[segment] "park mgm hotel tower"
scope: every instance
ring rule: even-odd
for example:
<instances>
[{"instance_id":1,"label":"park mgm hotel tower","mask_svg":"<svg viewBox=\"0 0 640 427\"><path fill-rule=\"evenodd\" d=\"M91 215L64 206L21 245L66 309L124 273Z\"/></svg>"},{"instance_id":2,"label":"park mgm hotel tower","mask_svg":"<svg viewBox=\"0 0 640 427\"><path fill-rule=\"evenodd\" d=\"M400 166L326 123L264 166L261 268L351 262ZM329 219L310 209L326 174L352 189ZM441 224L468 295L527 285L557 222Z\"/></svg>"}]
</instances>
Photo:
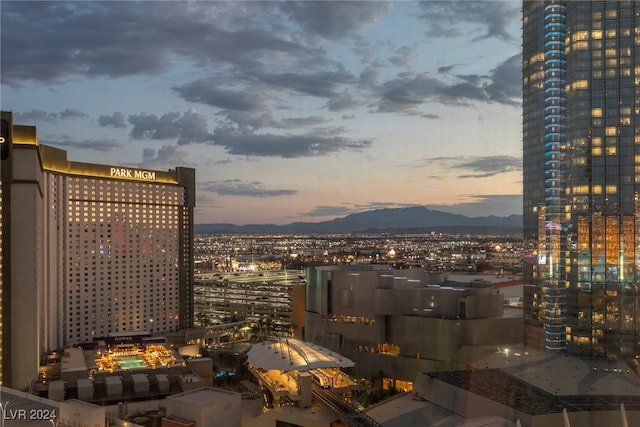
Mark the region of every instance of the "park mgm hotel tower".
<instances>
[{"instance_id":1,"label":"park mgm hotel tower","mask_svg":"<svg viewBox=\"0 0 640 427\"><path fill-rule=\"evenodd\" d=\"M38 375L38 365L43 352L114 335L125 335L130 332L155 334L192 326L193 248L193 212L195 204L195 169L179 167L165 172L68 161L66 151L39 144L35 126L13 125L12 113L2 112L1 181L0 279L1 367L1 383L22 390Z\"/></svg>"},{"instance_id":2,"label":"park mgm hotel tower","mask_svg":"<svg viewBox=\"0 0 640 427\"><path fill-rule=\"evenodd\" d=\"M612 358L635 358L640 354L640 61L640 1L524 1L522 6L523 34L523 206L525 246L528 252L525 258L524 318L525 343L578 356Z\"/></svg>"}]
</instances>

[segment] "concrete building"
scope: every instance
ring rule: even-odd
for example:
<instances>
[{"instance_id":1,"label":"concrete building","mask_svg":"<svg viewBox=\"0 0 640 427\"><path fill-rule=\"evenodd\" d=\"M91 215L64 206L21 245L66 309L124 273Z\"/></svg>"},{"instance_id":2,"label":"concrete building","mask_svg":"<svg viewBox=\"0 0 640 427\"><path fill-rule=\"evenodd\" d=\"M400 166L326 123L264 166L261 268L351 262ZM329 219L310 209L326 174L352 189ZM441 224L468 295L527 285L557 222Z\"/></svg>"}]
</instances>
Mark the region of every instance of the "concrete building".
<instances>
[{"instance_id":1,"label":"concrete building","mask_svg":"<svg viewBox=\"0 0 640 427\"><path fill-rule=\"evenodd\" d=\"M226 323L243 322L252 325L261 330L263 335L290 335L301 339L305 313L305 276L299 272L282 270L272 271L198 274L195 278L194 297L195 325L203 327Z\"/></svg>"},{"instance_id":2,"label":"concrete building","mask_svg":"<svg viewBox=\"0 0 640 427\"><path fill-rule=\"evenodd\" d=\"M525 341L530 345L587 357L637 357L640 353L640 206L637 201L640 188L640 102L637 35L639 30L640 3L636 1L553 1L523 1L523 205L525 246L527 253L524 303Z\"/></svg>"},{"instance_id":3,"label":"concrete building","mask_svg":"<svg viewBox=\"0 0 640 427\"><path fill-rule=\"evenodd\" d=\"M503 296L489 284L472 275L465 275L467 283L447 281L443 275L430 275L421 269L394 270L363 266L351 268L335 266L310 269L308 275L305 333L305 340L315 343L344 355L356 363L356 376L367 379L381 375L389 382L386 386L410 390L411 383L419 372L437 369L460 368L500 347L521 342L522 311L503 308Z\"/></svg>"},{"instance_id":4,"label":"concrete building","mask_svg":"<svg viewBox=\"0 0 640 427\"><path fill-rule=\"evenodd\" d=\"M2 259L0 272L2 331L0 359L3 384L22 389L37 377L40 358L44 352L116 333L141 332L157 333L191 326L193 317L193 259L192 248L195 195L195 170L188 168L158 171L68 161L66 151L40 144L35 126L14 125L12 113L2 112L1 218L0 248Z\"/></svg>"},{"instance_id":5,"label":"concrete building","mask_svg":"<svg viewBox=\"0 0 640 427\"><path fill-rule=\"evenodd\" d=\"M515 346L498 352L473 364L472 369L421 373L415 379L413 395L467 419L493 416L519 423L524 427L608 426L619 427L640 425L640 381L636 373L624 362L616 360L578 358L520 346Z\"/></svg>"},{"instance_id":6,"label":"concrete building","mask_svg":"<svg viewBox=\"0 0 640 427\"><path fill-rule=\"evenodd\" d=\"M192 423L197 427L214 427L222 424L226 427L241 427L241 395L237 393L209 387L204 387L173 395L166 398L166 419L187 424ZM163 425L173 425L168 423L163 420Z\"/></svg>"}]
</instances>

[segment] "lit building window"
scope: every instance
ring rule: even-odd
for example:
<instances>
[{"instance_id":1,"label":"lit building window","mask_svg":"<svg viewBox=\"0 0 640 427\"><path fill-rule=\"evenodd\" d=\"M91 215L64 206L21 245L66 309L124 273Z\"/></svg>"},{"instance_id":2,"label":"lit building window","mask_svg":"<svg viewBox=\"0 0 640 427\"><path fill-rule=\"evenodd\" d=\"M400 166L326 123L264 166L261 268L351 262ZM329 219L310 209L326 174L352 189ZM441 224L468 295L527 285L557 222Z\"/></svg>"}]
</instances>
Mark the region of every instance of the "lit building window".
<instances>
[{"instance_id":1,"label":"lit building window","mask_svg":"<svg viewBox=\"0 0 640 427\"><path fill-rule=\"evenodd\" d=\"M586 89L589 87L588 82L587 80L579 80L572 83L572 89Z\"/></svg>"}]
</instances>

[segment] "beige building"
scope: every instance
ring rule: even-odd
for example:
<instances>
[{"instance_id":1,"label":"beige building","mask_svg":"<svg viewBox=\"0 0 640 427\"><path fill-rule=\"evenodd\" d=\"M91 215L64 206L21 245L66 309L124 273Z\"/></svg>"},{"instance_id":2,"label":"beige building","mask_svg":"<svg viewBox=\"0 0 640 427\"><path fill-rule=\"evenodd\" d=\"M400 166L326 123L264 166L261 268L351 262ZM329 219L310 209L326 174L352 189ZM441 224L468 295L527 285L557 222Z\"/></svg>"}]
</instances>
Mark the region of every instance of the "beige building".
<instances>
[{"instance_id":1,"label":"beige building","mask_svg":"<svg viewBox=\"0 0 640 427\"><path fill-rule=\"evenodd\" d=\"M433 370L462 368L468 363L494 351L498 347L521 342L522 326L522 311L504 308L502 294L479 276L466 275L467 282L449 282L443 274L431 275L420 269L391 270L387 267L382 269L371 266L339 267L312 268L308 273L305 340L326 347L347 357L356 363L356 376L367 379L381 376L387 380L385 386L410 390L411 383L419 372Z\"/></svg>"},{"instance_id":2,"label":"beige building","mask_svg":"<svg viewBox=\"0 0 640 427\"><path fill-rule=\"evenodd\" d=\"M213 427L221 425L228 427L241 427L241 394L233 392L209 387L204 387L169 396L166 400L166 417L162 425L170 426L182 424L188 425L192 422L195 427Z\"/></svg>"},{"instance_id":3,"label":"beige building","mask_svg":"<svg viewBox=\"0 0 640 427\"><path fill-rule=\"evenodd\" d=\"M632 367L621 359L611 360L592 358L581 358L520 346L514 346L495 353L471 365L471 369L420 373L415 380L413 394L418 397L467 419L492 416L519 422L522 427L604 426L619 427L640 425L640 379Z\"/></svg>"},{"instance_id":4,"label":"beige building","mask_svg":"<svg viewBox=\"0 0 640 427\"><path fill-rule=\"evenodd\" d=\"M36 127L13 125L11 113L2 112L1 256L2 340L2 383L22 390L38 375L38 363L43 352L116 334L131 332L158 333L191 326L193 317L192 286L193 258L192 254L193 210L195 203L195 170L188 168L160 171L68 161L66 151L39 144Z\"/></svg>"}]
</instances>

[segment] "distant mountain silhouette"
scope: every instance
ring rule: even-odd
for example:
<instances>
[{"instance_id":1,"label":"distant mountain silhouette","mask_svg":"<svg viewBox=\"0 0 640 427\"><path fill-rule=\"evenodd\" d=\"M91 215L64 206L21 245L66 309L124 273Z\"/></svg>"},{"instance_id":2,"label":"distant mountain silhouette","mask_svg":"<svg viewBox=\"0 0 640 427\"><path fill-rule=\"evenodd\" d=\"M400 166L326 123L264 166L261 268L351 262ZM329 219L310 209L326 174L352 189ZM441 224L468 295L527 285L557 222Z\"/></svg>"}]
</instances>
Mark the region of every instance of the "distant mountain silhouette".
<instances>
[{"instance_id":1,"label":"distant mountain silhouette","mask_svg":"<svg viewBox=\"0 0 640 427\"><path fill-rule=\"evenodd\" d=\"M318 233L327 234L388 232L389 233L423 233L433 231L450 234L499 235L513 235L522 233L522 215L512 215L505 217L490 216L484 217L469 217L462 215L433 210L423 207L409 207L407 208L390 208L370 211L349 215L344 217L318 223L302 222L296 222L284 225L262 224L249 225L219 224L195 224L195 232L201 234L242 233L262 233L266 234L289 233L309 234Z\"/></svg>"}]
</instances>

